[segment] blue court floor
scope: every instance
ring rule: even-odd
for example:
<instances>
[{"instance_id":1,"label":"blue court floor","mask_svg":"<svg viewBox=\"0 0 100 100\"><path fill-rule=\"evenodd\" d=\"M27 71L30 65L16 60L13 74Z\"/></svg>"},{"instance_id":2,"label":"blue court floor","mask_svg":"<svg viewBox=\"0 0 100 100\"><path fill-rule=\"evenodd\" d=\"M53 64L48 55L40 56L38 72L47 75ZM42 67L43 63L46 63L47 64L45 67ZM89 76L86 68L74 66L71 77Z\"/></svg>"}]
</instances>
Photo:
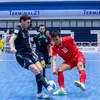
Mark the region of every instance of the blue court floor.
<instances>
[{"instance_id":1,"label":"blue court floor","mask_svg":"<svg viewBox=\"0 0 100 100\"><path fill-rule=\"evenodd\" d=\"M40 99L36 99L36 94L37 90L36 89L36 85L35 78L33 73L21 67L20 66L16 61L15 58L15 56L11 54L0 54L0 100L38 100ZM79 74L77 70L77 68L72 69L72 70L64 72L65 78L65 87L67 91L67 95L65 96L50 96L49 100L100 100L100 53L84 53L87 60L86 67L85 69L87 74L86 89L86 90L87 91L83 92L78 88L73 85L74 81L79 79ZM58 85L57 80L57 76L52 74L52 73L51 69L46 69L46 74L48 79L53 80L55 81L57 85L56 89L57 91ZM62 63L62 59L58 57L57 60L57 65L59 65ZM47 89L46 91L44 87L43 90L43 91L48 94Z\"/></svg>"}]
</instances>

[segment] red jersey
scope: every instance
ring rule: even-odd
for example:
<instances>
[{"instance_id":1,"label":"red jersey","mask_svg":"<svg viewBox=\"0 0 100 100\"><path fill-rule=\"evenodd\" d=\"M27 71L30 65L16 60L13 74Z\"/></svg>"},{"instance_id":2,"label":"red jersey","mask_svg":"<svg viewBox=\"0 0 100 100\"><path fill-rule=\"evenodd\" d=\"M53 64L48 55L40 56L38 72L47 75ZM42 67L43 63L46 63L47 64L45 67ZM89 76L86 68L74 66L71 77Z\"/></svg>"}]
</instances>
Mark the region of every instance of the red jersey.
<instances>
[{"instance_id":1,"label":"red jersey","mask_svg":"<svg viewBox=\"0 0 100 100\"><path fill-rule=\"evenodd\" d=\"M72 59L78 52L79 50L75 44L74 43L74 39L72 37L68 36L64 37L62 39L62 44L63 45L59 46L55 44L53 45L52 50L53 50L52 55L53 56L57 55L57 54L61 57L66 61L68 61Z\"/></svg>"},{"instance_id":2,"label":"red jersey","mask_svg":"<svg viewBox=\"0 0 100 100\"><path fill-rule=\"evenodd\" d=\"M48 36L50 40L51 41L52 41L52 37L53 36L49 35Z\"/></svg>"}]
</instances>

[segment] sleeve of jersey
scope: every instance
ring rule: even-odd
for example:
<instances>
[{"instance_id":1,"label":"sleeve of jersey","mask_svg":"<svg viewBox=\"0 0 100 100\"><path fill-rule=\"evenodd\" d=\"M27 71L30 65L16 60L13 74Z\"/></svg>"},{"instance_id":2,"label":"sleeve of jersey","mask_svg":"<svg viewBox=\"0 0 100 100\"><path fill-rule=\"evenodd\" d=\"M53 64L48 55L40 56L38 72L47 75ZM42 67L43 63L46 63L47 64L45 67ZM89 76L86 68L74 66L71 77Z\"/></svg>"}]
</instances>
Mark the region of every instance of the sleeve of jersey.
<instances>
[{"instance_id":1,"label":"sleeve of jersey","mask_svg":"<svg viewBox=\"0 0 100 100\"><path fill-rule=\"evenodd\" d=\"M20 30L17 26L14 30L14 33L13 34L17 37Z\"/></svg>"},{"instance_id":2,"label":"sleeve of jersey","mask_svg":"<svg viewBox=\"0 0 100 100\"><path fill-rule=\"evenodd\" d=\"M66 41L72 44L74 44L74 39L72 37L68 36L66 39Z\"/></svg>"},{"instance_id":3,"label":"sleeve of jersey","mask_svg":"<svg viewBox=\"0 0 100 100\"><path fill-rule=\"evenodd\" d=\"M50 38L48 37L47 36L48 40L48 45L50 45Z\"/></svg>"},{"instance_id":4,"label":"sleeve of jersey","mask_svg":"<svg viewBox=\"0 0 100 100\"><path fill-rule=\"evenodd\" d=\"M52 57L57 55L57 51L56 53L55 48L53 45L52 50Z\"/></svg>"},{"instance_id":5,"label":"sleeve of jersey","mask_svg":"<svg viewBox=\"0 0 100 100\"><path fill-rule=\"evenodd\" d=\"M31 41L32 44L36 43L36 36L34 36L33 39L32 43Z\"/></svg>"}]
</instances>

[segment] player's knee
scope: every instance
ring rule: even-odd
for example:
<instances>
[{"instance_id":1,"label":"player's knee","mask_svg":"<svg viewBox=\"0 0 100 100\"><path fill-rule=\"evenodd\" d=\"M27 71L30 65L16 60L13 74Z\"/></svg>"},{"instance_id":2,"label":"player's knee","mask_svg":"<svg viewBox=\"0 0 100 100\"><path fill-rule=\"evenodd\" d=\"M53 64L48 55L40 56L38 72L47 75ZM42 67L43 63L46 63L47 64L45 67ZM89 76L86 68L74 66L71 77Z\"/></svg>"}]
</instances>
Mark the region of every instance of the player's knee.
<instances>
[{"instance_id":1,"label":"player's knee","mask_svg":"<svg viewBox=\"0 0 100 100\"><path fill-rule=\"evenodd\" d=\"M43 68L42 69L41 67L40 72L43 76Z\"/></svg>"},{"instance_id":2,"label":"player's knee","mask_svg":"<svg viewBox=\"0 0 100 100\"><path fill-rule=\"evenodd\" d=\"M58 72L62 72L63 71L61 67L60 66L57 70Z\"/></svg>"},{"instance_id":3,"label":"player's knee","mask_svg":"<svg viewBox=\"0 0 100 100\"><path fill-rule=\"evenodd\" d=\"M39 69L34 65L33 64L29 66L29 68L35 75L39 73L40 73L40 69Z\"/></svg>"},{"instance_id":4,"label":"player's knee","mask_svg":"<svg viewBox=\"0 0 100 100\"><path fill-rule=\"evenodd\" d=\"M84 69L84 66L82 62L79 62L77 65L77 66L79 70Z\"/></svg>"}]
</instances>

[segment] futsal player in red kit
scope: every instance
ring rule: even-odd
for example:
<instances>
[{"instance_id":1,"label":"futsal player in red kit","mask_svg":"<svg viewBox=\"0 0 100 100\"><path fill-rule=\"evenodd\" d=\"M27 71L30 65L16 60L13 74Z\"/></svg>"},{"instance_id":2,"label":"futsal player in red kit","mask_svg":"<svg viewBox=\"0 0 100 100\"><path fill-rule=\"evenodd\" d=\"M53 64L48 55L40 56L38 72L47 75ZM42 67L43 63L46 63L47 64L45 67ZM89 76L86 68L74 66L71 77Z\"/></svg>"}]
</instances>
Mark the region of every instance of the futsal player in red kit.
<instances>
[{"instance_id":1,"label":"futsal player in red kit","mask_svg":"<svg viewBox=\"0 0 100 100\"><path fill-rule=\"evenodd\" d=\"M84 69L86 61L84 55L82 53L77 47L73 38L69 36L61 37L60 33L57 31L55 31L51 33L54 44L52 48L52 70L53 74L57 74L58 76L58 81L60 88L61 89L59 89L55 92L52 94L55 95L67 94L65 89L64 82L64 77L63 72L67 70L71 70L71 69L76 67L76 65L80 75L80 77L79 81L75 81L74 84L75 86L80 88L83 91L85 91L85 85L86 77L86 73ZM56 58L57 54L61 57L62 57L64 61L56 70Z\"/></svg>"}]
</instances>

